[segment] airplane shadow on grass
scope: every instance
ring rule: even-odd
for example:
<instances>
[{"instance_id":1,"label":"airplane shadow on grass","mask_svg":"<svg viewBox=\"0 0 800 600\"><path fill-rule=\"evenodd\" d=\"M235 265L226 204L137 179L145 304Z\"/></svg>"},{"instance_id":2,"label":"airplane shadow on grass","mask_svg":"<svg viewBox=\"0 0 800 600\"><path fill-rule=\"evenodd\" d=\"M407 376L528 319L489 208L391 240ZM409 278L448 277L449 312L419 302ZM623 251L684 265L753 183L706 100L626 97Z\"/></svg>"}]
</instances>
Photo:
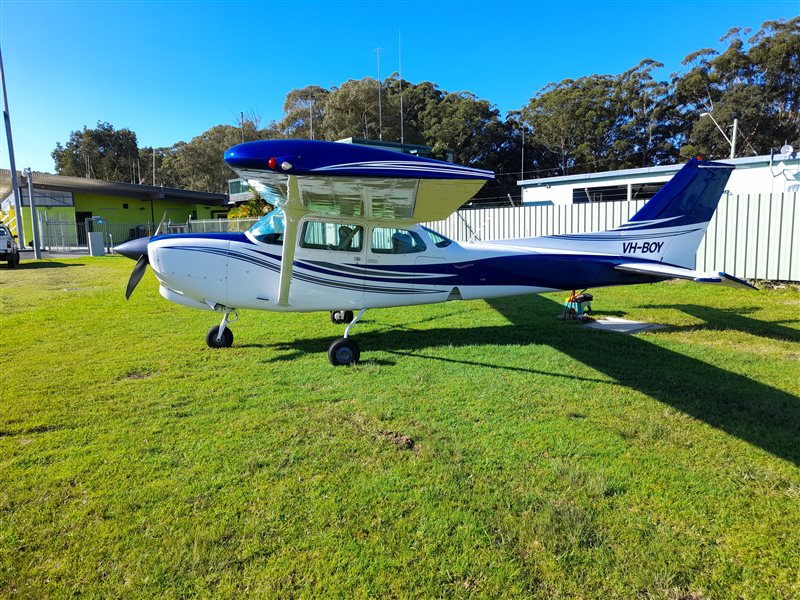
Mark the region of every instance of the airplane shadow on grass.
<instances>
[{"instance_id":1,"label":"airplane shadow on grass","mask_svg":"<svg viewBox=\"0 0 800 600\"><path fill-rule=\"evenodd\" d=\"M681 311L703 321L704 325L694 325L671 327L671 330L691 330L699 328L721 331L726 330L733 330L780 341L800 342L800 330L785 326L781 323L800 323L800 320L769 322L760 320L745 316L759 311L759 307L740 307L736 309L723 310L711 307L688 304L675 304L673 305L646 305L638 308L663 309L671 309Z\"/></svg>"},{"instance_id":2,"label":"airplane shadow on grass","mask_svg":"<svg viewBox=\"0 0 800 600\"><path fill-rule=\"evenodd\" d=\"M800 466L800 398L784 391L691 357L666 349L648 341L647 336L633 336L587 329L574 323L565 323L554 318L560 311L560 305L542 296L508 298L491 301L490 305L510 321L511 325L428 329L423 331L406 329L353 333L367 356L371 349L402 355L474 365L483 368L493 368L527 372L533 376L577 379L595 383L615 382L638 391L787 461ZM569 372L549 372L518 366L496 365L490 356L485 363L426 355L423 349L446 345L462 346L499 345L547 345L605 375L608 379L575 376ZM797 340L797 330L745 317L738 313L687 305L674 305L679 309L701 318L713 329L735 329L770 338ZM275 360L288 360L300 354L319 352L332 341L333 336L276 344L271 347L288 352Z\"/></svg>"}]
</instances>

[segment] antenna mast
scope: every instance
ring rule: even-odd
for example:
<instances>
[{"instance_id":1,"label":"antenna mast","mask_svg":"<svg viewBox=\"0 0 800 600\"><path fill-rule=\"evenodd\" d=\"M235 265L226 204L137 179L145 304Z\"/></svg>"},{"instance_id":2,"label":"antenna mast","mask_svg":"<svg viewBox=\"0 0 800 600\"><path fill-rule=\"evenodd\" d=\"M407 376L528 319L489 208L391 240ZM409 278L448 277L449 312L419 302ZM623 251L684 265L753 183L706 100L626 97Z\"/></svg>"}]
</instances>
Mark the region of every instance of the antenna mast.
<instances>
[{"instance_id":1,"label":"antenna mast","mask_svg":"<svg viewBox=\"0 0 800 600\"><path fill-rule=\"evenodd\" d=\"M400 103L400 141L402 145L404 142L404 124L403 107L402 84L402 67L401 44L401 33L399 30L398 35L398 59L399 81Z\"/></svg>"},{"instance_id":2,"label":"antenna mast","mask_svg":"<svg viewBox=\"0 0 800 600\"><path fill-rule=\"evenodd\" d=\"M380 64L380 52L381 48L380 47L376 49L377 55L378 81L378 97L379 119L379 140L383 141L382 140L382 114L381 91Z\"/></svg>"}]
</instances>

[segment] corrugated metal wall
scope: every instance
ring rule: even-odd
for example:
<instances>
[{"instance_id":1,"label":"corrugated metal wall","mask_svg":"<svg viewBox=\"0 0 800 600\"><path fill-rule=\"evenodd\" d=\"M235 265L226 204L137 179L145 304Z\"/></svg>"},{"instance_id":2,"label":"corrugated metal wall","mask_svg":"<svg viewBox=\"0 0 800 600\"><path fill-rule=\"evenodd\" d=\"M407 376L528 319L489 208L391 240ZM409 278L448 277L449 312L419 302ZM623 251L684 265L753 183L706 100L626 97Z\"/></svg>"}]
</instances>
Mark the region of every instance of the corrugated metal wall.
<instances>
[{"instance_id":1,"label":"corrugated metal wall","mask_svg":"<svg viewBox=\"0 0 800 600\"><path fill-rule=\"evenodd\" d=\"M698 251L696 268L705 271L724 271L740 278L800 281L800 194L796 193L727 196L722 198ZM644 205L644 201L624 201L589 204L462 210L450 216L447 220L425 224L458 242L472 239L491 240L607 230L623 224Z\"/></svg>"}]
</instances>

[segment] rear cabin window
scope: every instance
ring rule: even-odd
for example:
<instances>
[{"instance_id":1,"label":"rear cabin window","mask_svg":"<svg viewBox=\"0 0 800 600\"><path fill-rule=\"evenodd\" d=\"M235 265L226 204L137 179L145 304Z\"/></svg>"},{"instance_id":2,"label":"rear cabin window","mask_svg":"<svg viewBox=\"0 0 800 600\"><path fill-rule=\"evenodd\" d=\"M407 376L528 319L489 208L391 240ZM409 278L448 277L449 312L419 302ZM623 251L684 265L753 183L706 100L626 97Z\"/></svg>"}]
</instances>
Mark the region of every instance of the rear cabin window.
<instances>
[{"instance_id":1,"label":"rear cabin window","mask_svg":"<svg viewBox=\"0 0 800 600\"><path fill-rule=\"evenodd\" d=\"M335 223L316 221L308 221L304 223L300 244L302 248L349 252L361 252L363 245L363 229L360 225Z\"/></svg>"},{"instance_id":2,"label":"rear cabin window","mask_svg":"<svg viewBox=\"0 0 800 600\"><path fill-rule=\"evenodd\" d=\"M401 229L379 228L372 229L372 241L371 252L379 254L408 254L420 252L426 250L426 246L420 236L415 232Z\"/></svg>"}]
</instances>

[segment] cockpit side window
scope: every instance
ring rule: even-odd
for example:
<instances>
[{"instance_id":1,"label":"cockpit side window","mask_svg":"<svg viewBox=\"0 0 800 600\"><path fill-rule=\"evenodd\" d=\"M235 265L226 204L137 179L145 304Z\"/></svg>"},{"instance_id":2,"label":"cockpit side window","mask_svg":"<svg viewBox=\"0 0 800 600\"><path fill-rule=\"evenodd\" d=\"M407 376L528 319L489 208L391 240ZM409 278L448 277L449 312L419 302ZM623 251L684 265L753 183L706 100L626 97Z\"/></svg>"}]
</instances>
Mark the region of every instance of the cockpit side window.
<instances>
[{"instance_id":1,"label":"cockpit side window","mask_svg":"<svg viewBox=\"0 0 800 600\"><path fill-rule=\"evenodd\" d=\"M363 227L355 224L346 224L318 221L306 221L303 225L302 234L300 238L300 246L304 248L348 252L361 252L363 245Z\"/></svg>"},{"instance_id":2,"label":"cockpit side window","mask_svg":"<svg viewBox=\"0 0 800 600\"><path fill-rule=\"evenodd\" d=\"M282 210L277 208L263 217L250 228L247 232L254 238L260 242L275 245L282 245L284 232L284 216Z\"/></svg>"}]
</instances>

